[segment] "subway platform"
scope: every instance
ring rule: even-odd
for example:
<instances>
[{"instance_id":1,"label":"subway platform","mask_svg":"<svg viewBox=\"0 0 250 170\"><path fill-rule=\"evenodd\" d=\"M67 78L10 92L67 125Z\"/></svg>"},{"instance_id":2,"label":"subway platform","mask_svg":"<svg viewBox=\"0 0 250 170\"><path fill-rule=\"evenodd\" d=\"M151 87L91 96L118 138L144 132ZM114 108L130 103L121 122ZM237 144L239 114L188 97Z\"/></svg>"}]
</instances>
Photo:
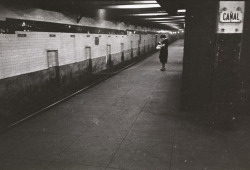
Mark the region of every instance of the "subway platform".
<instances>
[{"instance_id":1,"label":"subway platform","mask_svg":"<svg viewBox=\"0 0 250 170\"><path fill-rule=\"evenodd\" d=\"M148 58L93 87L64 102L13 127L0 135L0 169L5 170L106 170L230 170L250 170L250 151L249 118L244 116L239 124L229 130L213 128L208 121L208 117L201 113L187 113L180 110L182 69L183 47L183 40L179 40L169 46L169 60L165 72L160 72L160 65L158 57L159 53L154 54Z\"/></svg>"}]
</instances>

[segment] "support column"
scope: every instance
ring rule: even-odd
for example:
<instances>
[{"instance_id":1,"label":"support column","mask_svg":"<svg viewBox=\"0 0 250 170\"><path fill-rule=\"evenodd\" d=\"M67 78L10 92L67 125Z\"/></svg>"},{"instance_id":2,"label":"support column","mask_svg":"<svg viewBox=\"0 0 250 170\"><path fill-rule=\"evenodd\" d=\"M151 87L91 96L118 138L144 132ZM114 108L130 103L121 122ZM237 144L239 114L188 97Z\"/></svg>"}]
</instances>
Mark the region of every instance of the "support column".
<instances>
[{"instance_id":1,"label":"support column","mask_svg":"<svg viewBox=\"0 0 250 170\"><path fill-rule=\"evenodd\" d=\"M187 2L186 6L186 13L185 34L183 67L182 108L184 110L188 110L192 111L197 110L207 110L211 107L212 93L212 75L214 58L214 54L216 38L216 21L217 17L218 1L206 1L192 0Z\"/></svg>"},{"instance_id":2,"label":"support column","mask_svg":"<svg viewBox=\"0 0 250 170\"><path fill-rule=\"evenodd\" d=\"M218 122L225 124L229 123L235 120L239 112L240 100L241 95L240 92L241 87L240 74L240 61L242 41L243 29L245 2L243 1L219 1L219 7L217 13L217 24L216 43L214 65L213 74L212 107L215 114L217 118Z\"/></svg>"},{"instance_id":3,"label":"support column","mask_svg":"<svg viewBox=\"0 0 250 170\"><path fill-rule=\"evenodd\" d=\"M219 124L229 123L237 119L237 115L241 114L240 112L243 105L249 103L250 95L250 79L249 75L250 71L250 20L246 19L250 17L250 3L242 1L202 1L192 0L187 2L187 4L184 52L183 81L182 108L187 111L192 111L197 110L198 114L205 111L209 115L215 115L215 120L219 120Z\"/></svg>"}]
</instances>

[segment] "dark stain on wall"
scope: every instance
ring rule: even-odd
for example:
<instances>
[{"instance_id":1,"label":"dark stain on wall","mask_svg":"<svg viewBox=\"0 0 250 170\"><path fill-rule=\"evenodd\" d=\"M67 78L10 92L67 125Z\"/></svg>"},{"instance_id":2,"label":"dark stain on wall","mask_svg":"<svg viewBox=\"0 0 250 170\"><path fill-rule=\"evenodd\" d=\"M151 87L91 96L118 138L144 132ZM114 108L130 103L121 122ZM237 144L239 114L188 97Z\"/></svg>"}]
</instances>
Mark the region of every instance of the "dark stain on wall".
<instances>
[{"instance_id":1,"label":"dark stain on wall","mask_svg":"<svg viewBox=\"0 0 250 170\"><path fill-rule=\"evenodd\" d=\"M214 112L219 114L222 116L231 118L235 114L240 103L240 92L239 94L240 88L240 76L239 66L241 46L242 38L242 34L218 34L216 44L216 51L214 64L213 79L213 105Z\"/></svg>"},{"instance_id":2,"label":"dark stain on wall","mask_svg":"<svg viewBox=\"0 0 250 170\"><path fill-rule=\"evenodd\" d=\"M106 63L106 56L101 56L103 57L93 58L92 61L92 71L95 72L99 72L106 69L107 68Z\"/></svg>"},{"instance_id":3,"label":"dark stain on wall","mask_svg":"<svg viewBox=\"0 0 250 170\"><path fill-rule=\"evenodd\" d=\"M55 101L57 97L55 96L60 96L61 92L63 91L68 94L69 88L73 89L77 87L81 82L87 81L91 74L87 71L88 69L88 60L85 61L58 67L59 71L59 77L57 77L56 81L51 80L49 73L49 69L39 71L9 78L3 79L0 82L0 101L1 105L0 107L1 111L8 113L14 112L22 114L22 112L29 112L26 110L31 110L35 108L40 105L41 106L47 105Z\"/></svg>"}]
</instances>

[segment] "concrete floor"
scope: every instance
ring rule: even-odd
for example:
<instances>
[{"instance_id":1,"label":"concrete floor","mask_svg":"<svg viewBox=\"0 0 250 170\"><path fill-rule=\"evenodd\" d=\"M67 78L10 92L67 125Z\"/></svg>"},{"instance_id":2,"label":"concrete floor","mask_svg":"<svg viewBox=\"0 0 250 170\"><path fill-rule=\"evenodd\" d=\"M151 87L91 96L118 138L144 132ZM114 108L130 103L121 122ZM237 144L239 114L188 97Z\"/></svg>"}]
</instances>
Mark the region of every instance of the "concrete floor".
<instances>
[{"instance_id":1,"label":"concrete floor","mask_svg":"<svg viewBox=\"0 0 250 170\"><path fill-rule=\"evenodd\" d=\"M250 120L248 116L241 117L239 123L229 130L214 128L210 125L207 118L204 114L186 113L179 110L180 104L181 81L183 49L183 40L179 40L169 46L169 61L165 72L160 71L160 65L158 57L159 53L153 55L136 65L124 71L88 90L47 111L28 120L0 135L0 170L83 170L114 170L119 169L140 170L250 170L250 137L249 133L250 125Z\"/></svg>"}]
</instances>

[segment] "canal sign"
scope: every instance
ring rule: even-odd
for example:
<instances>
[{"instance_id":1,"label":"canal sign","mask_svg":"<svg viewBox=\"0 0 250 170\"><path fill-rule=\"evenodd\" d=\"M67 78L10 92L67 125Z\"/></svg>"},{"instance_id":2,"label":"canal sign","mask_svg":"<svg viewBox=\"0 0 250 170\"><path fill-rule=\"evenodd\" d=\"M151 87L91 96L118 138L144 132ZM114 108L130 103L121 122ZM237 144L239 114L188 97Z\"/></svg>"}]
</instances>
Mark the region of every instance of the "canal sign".
<instances>
[{"instance_id":1,"label":"canal sign","mask_svg":"<svg viewBox=\"0 0 250 170\"><path fill-rule=\"evenodd\" d=\"M220 17L220 22L228 23L233 22L238 23L242 22L243 16L242 17L242 12L240 11L234 11L226 12L228 11L223 12L225 11L221 12Z\"/></svg>"},{"instance_id":2,"label":"canal sign","mask_svg":"<svg viewBox=\"0 0 250 170\"><path fill-rule=\"evenodd\" d=\"M244 14L245 6L245 2L243 1L220 1L219 3L218 20L217 33L227 34L228 33L242 33L243 31Z\"/></svg>"}]
</instances>

